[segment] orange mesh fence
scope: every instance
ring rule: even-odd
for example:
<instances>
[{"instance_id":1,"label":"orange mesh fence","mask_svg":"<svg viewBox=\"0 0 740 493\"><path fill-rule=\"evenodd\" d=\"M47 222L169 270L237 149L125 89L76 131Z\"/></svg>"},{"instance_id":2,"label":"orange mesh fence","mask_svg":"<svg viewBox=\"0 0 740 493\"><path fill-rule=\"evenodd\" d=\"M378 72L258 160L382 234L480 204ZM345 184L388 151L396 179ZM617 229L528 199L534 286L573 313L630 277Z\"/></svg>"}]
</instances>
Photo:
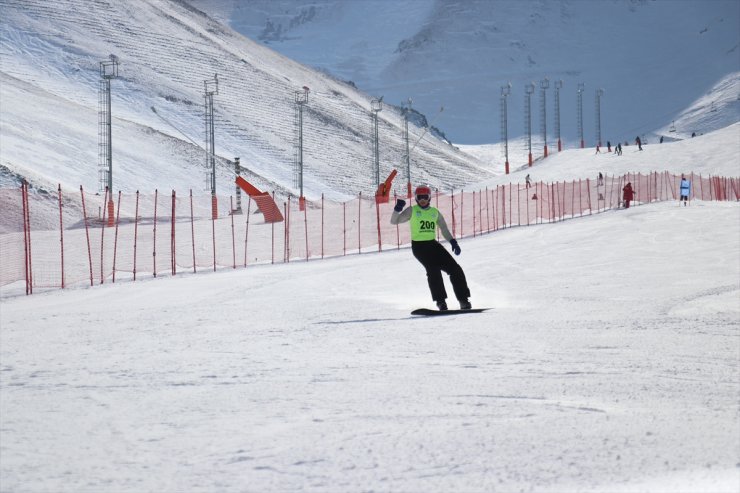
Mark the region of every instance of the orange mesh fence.
<instances>
[{"instance_id":1,"label":"orange mesh fence","mask_svg":"<svg viewBox=\"0 0 740 493\"><path fill-rule=\"evenodd\" d=\"M237 212L231 197L185 194L174 191L147 193L86 194L84 190L44 193L24 187L0 190L0 206L3 212L0 222L0 285L5 293L32 293L34 288L61 288L230 268L242 268L257 264L292 262L395 249L411 243L408 224L392 225L389 220L397 197L391 196L388 203L378 203L372 195L360 196L347 202L307 201L302 209L297 198L271 195L269 217L275 218L276 206L284 220L268 223L254 198L247 198ZM473 237L508 227L550 223L621 207L623 186L630 181L635 192L634 205L679 199L681 176L665 172L616 176L556 183L509 184L477 191L433 194L432 203L440 210L455 238ZM704 177L690 174L691 188L690 200L740 200L740 178Z\"/></svg>"}]
</instances>

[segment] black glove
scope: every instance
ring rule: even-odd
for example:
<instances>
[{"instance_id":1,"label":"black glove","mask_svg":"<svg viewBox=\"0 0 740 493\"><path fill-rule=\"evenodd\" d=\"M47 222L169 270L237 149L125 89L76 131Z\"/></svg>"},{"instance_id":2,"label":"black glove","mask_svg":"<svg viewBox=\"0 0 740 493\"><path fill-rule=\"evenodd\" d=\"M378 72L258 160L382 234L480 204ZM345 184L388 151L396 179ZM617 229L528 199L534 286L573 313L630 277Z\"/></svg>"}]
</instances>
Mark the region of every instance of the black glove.
<instances>
[{"instance_id":1,"label":"black glove","mask_svg":"<svg viewBox=\"0 0 740 493\"><path fill-rule=\"evenodd\" d=\"M461 250L458 243L456 239L451 239L450 242L452 249L455 255L460 255L461 251Z\"/></svg>"},{"instance_id":2,"label":"black glove","mask_svg":"<svg viewBox=\"0 0 740 493\"><path fill-rule=\"evenodd\" d=\"M396 204L394 208L394 211L398 212L402 212L404 207L406 203L405 201L401 199L397 199Z\"/></svg>"}]
</instances>

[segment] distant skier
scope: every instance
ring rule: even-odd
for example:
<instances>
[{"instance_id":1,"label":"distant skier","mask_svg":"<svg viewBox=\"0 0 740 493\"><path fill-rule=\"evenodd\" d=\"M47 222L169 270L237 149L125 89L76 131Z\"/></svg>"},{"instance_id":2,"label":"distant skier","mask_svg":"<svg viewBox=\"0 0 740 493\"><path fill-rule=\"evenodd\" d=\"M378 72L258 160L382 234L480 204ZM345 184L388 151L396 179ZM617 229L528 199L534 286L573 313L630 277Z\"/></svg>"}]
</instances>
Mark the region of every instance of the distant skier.
<instances>
[{"instance_id":1,"label":"distant skier","mask_svg":"<svg viewBox=\"0 0 740 493\"><path fill-rule=\"evenodd\" d=\"M679 205L682 200L686 207L691 190L691 184L689 180L685 178L685 175L682 175L680 185L680 194Z\"/></svg>"},{"instance_id":2,"label":"distant skier","mask_svg":"<svg viewBox=\"0 0 740 493\"><path fill-rule=\"evenodd\" d=\"M633 200L634 196L634 192L632 186L630 182L628 182L623 189L623 197L624 207L625 209L630 207L630 202Z\"/></svg>"},{"instance_id":3,"label":"distant skier","mask_svg":"<svg viewBox=\"0 0 740 493\"><path fill-rule=\"evenodd\" d=\"M636 145L638 145L638 150L642 151L642 142L640 137L638 135L635 140Z\"/></svg>"},{"instance_id":4,"label":"distant skier","mask_svg":"<svg viewBox=\"0 0 740 493\"><path fill-rule=\"evenodd\" d=\"M618 143L615 147L615 153L618 155L622 155L622 147L621 143Z\"/></svg>"},{"instance_id":5,"label":"distant skier","mask_svg":"<svg viewBox=\"0 0 740 493\"><path fill-rule=\"evenodd\" d=\"M406 202L401 199L397 199L390 222L395 225L404 222L410 221L412 245L412 252L414 256L425 268L432 297L440 311L448 310L446 302L447 295L442 275L442 271L448 274L461 309L465 310L471 309L470 294L465 275L461 267L450 254L436 239L437 227L449 242L455 255L459 255L461 251L457 241L453 238L440 211L431 206L431 189L426 186L418 186L415 191L415 197L416 205L404 209Z\"/></svg>"},{"instance_id":6,"label":"distant skier","mask_svg":"<svg viewBox=\"0 0 740 493\"><path fill-rule=\"evenodd\" d=\"M531 179L529 174L527 174L525 178L526 186L526 188L530 188L531 184Z\"/></svg>"},{"instance_id":7,"label":"distant skier","mask_svg":"<svg viewBox=\"0 0 740 493\"><path fill-rule=\"evenodd\" d=\"M607 152L610 153L612 152L611 145L610 141L607 141Z\"/></svg>"}]
</instances>

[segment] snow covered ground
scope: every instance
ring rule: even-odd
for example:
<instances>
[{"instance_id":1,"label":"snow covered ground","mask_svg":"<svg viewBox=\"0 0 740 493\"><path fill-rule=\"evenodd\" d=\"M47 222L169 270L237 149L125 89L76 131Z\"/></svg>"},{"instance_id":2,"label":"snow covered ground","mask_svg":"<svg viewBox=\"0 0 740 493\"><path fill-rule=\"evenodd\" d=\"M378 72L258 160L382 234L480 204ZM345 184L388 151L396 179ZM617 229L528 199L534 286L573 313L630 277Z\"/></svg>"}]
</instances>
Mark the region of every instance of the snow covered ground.
<instances>
[{"instance_id":1,"label":"snow covered ground","mask_svg":"<svg viewBox=\"0 0 740 493\"><path fill-rule=\"evenodd\" d=\"M740 419L738 411L740 333L740 210L737 203L694 202L690 207L661 203L547 225L511 229L462 242L460 261L469 278L474 306L494 308L485 314L432 319L409 317L411 308L431 305L422 270L408 249L341 258L45 293L2 300L0 343L1 491L139 492L230 491L402 492L551 491L738 491L740 479Z\"/></svg>"},{"instance_id":2,"label":"snow covered ground","mask_svg":"<svg viewBox=\"0 0 740 493\"><path fill-rule=\"evenodd\" d=\"M661 203L461 240L461 262L471 285L473 306L493 308L484 314L432 319L410 318L410 309L431 305L423 271L407 249L318 261L271 265L17 296L0 296L0 492L285 492L450 492L530 491L543 492L738 492L740 481L740 205L695 201L688 207ZM95 186L95 105L56 98L44 83L26 85L21 65L3 64L2 165L38 183ZM696 139L626 148L622 157L573 148L523 168L521 141L513 142L512 174L491 179L482 168L472 189L510 182L567 180L650 170L740 176L740 123L712 133L710 105L699 102L686 110L700 122ZM117 182L126 191L159 184L185 191L199 173L177 164L200 154L158 122L147 95L142 115L116 127L116 141L129 155ZM37 1L33 24L62 30L79 24L78 46L94 46L85 56L96 70L98 45L87 39L77 0L58 4ZM432 185L449 184L450 160L434 143L423 155L433 166L425 175ZM730 101L716 112L737 123L737 76L710 93ZM462 148L485 163L501 165L500 145ZM262 184L290 182L289 168L271 165L266 161ZM271 59L263 64L297 83L304 68ZM344 184L316 180L315 190L346 194ZM91 124L59 120L58 107L92 120ZM48 80L46 55L43 49L33 77ZM266 140L290 154L288 134ZM156 1L139 4L138 19L162 3ZM116 14L129 19L129 5L110 3ZM133 42L127 62L134 64L143 46ZM145 165L154 155L167 161L156 170ZM168 4L186 19L192 15L180 3ZM48 8L63 17L58 24L48 23ZM186 112L174 121L201 125ZM18 42L18 60L34 52ZM231 175L224 171L224 191L231 192ZM365 168L348 166L348 181ZM320 82L336 90L340 82Z\"/></svg>"}]
</instances>

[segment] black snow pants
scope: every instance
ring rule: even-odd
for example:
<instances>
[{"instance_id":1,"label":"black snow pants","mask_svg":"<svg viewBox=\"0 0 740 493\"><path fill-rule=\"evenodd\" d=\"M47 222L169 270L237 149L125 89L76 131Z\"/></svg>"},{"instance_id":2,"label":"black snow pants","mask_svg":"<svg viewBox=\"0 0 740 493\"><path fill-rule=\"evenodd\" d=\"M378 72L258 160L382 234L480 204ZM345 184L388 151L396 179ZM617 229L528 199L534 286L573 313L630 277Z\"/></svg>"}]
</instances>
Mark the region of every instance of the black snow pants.
<instances>
[{"instance_id":1,"label":"black snow pants","mask_svg":"<svg viewBox=\"0 0 740 493\"><path fill-rule=\"evenodd\" d=\"M463 270L444 246L435 240L430 241L412 241L412 252L415 257L425 268L432 297L435 302L445 301L447 297L442 275L442 270L449 275L457 300L466 300L471 296Z\"/></svg>"}]
</instances>

